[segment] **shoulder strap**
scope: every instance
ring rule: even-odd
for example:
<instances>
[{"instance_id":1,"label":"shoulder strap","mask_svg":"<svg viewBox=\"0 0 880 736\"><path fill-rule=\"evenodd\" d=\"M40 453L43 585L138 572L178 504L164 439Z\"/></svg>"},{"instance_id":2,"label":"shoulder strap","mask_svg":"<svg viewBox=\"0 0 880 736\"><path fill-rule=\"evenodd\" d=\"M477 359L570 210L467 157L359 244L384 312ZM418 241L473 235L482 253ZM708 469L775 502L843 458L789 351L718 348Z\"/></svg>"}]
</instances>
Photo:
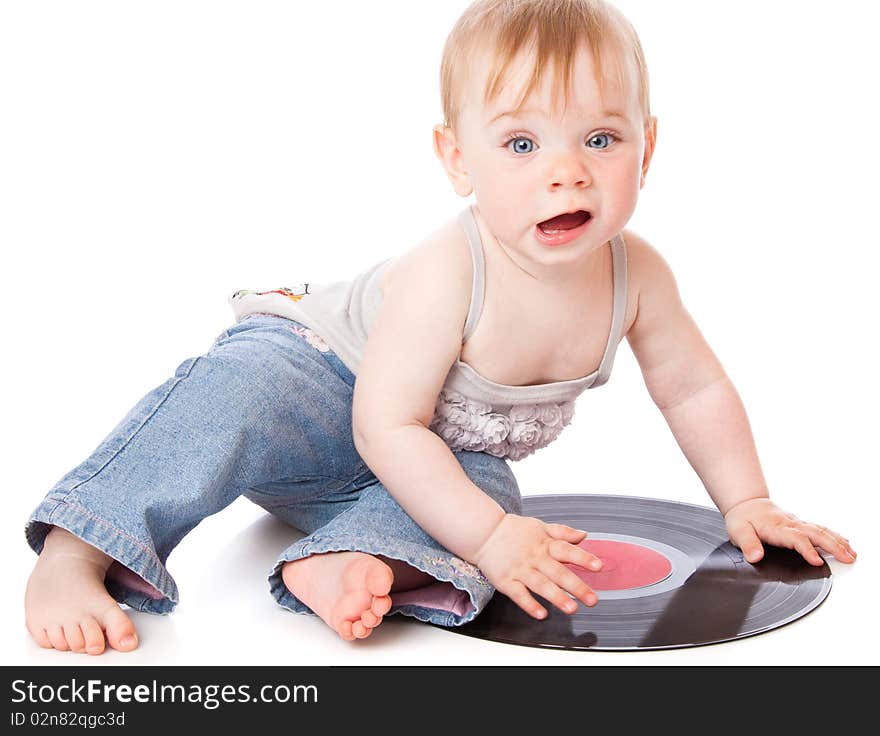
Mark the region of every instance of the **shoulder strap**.
<instances>
[{"instance_id":1,"label":"shoulder strap","mask_svg":"<svg viewBox=\"0 0 880 736\"><path fill-rule=\"evenodd\" d=\"M612 320L609 339L595 380L589 387L593 388L603 385L610 376L616 352L621 336L627 301L627 259L626 246L622 235L618 234L611 240L613 265L613 305Z\"/></svg>"},{"instance_id":2,"label":"shoulder strap","mask_svg":"<svg viewBox=\"0 0 880 736\"><path fill-rule=\"evenodd\" d=\"M485 286L485 265L483 247L472 204L459 214L459 220L466 234L471 252L473 264L473 274L470 306L464 328L462 343L466 342L472 334L479 320L483 305Z\"/></svg>"}]
</instances>

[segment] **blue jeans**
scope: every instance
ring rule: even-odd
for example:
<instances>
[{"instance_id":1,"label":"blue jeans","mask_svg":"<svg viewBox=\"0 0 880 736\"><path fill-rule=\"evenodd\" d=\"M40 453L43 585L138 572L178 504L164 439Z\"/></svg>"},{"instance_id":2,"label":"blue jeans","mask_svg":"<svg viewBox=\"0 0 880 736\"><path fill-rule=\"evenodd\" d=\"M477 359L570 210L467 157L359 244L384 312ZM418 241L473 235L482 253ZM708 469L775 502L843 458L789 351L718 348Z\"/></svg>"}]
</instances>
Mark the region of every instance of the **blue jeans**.
<instances>
[{"instance_id":1,"label":"blue jeans","mask_svg":"<svg viewBox=\"0 0 880 736\"><path fill-rule=\"evenodd\" d=\"M458 626L474 618L490 600L495 590L478 568L455 556L422 530L386 490L355 450L351 428L354 375L322 341L295 321L262 313L246 318L219 335L207 354L183 361L170 379L145 395L85 461L65 475L34 511L25 529L28 542L38 554L52 525L62 527L115 559L105 583L113 598L138 610L160 614L171 612L179 599L177 586L164 565L172 549L204 518L219 511L242 495L308 535L281 552L269 576L270 592L281 606L300 613L314 613L291 593L281 579L282 563L325 551L355 550L401 560L431 575L437 582L413 591L393 592L391 614L400 613L445 626ZM455 455L469 478L510 513L521 513L521 496L507 461L484 453L460 452Z\"/></svg>"}]
</instances>

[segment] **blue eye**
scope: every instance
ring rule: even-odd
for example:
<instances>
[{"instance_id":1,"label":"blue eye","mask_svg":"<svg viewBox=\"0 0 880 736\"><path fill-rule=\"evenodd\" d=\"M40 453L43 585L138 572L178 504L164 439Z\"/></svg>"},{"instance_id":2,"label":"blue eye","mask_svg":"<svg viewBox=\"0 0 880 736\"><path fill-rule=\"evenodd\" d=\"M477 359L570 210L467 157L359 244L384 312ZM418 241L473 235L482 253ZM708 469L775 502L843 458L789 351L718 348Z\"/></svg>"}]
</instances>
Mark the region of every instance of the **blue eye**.
<instances>
[{"instance_id":1,"label":"blue eye","mask_svg":"<svg viewBox=\"0 0 880 736\"><path fill-rule=\"evenodd\" d=\"M599 139L608 139L608 144L599 147L599 150L603 150L611 145L611 140L616 138L613 134L609 133L600 133L595 135L589 139L590 143Z\"/></svg>"},{"instance_id":2,"label":"blue eye","mask_svg":"<svg viewBox=\"0 0 880 736\"><path fill-rule=\"evenodd\" d=\"M504 145L509 148L511 143L516 144L522 142L533 145L533 141L528 138L520 136L516 136L508 140ZM520 147L515 144L513 149L515 153L522 153L526 154L531 152L531 150L524 150Z\"/></svg>"}]
</instances>

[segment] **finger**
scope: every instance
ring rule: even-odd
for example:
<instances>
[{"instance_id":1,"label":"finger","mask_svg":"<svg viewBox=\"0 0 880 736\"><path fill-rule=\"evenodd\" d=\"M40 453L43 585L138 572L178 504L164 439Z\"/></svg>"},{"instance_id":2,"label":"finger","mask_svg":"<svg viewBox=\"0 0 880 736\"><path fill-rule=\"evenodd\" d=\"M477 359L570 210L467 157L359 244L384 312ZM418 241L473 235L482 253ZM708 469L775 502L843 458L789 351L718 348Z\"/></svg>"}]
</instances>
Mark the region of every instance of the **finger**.
<instances>
[{"instance_id":1,"label":"finger","mask_svg":"<svg viewBox=\"0 0 880 736\"><path fill-rule=\"evenodd\" d=\"M546 524L546 530L549 535L555 538L570 542L576 544L584 539L588 536L586 531L573 528L569 526L557 523Z\"/></svg>"},{"instance_id":2,"label":"finger","mask_svg":"<svg viewBox=\"0 0 880 736\"><path fill-rule=\"evenodd\" d=\"M799 529L787 528L788 534L792 540L792 547L801 554L805 560L814 565L820 565L824 564L824 560L815 548L806 533Z\"/></svg>"},{"instance_id":3,"label":"finger","mask_svg":"<svg viewBox=\"0 0 880 736\"><path fill-rule=\"evenodd\" d=\"M772 534L768 533L766 538L768 542L777 546L788 548L797 551L808 562L815 565L821 565L824 561L812 544L808 536L800 528L788 526L779 526L772 529Z\"/></svg>"},{"instance_id":4,"label":"finger","mask_svg":"<svg viewBox=\"0 0 880 736\"><path fill-rule=\"evenodd\" d=\"M836 559L846 561L855 557L849 546L841 536L833 532L825 527L813 524L804 524L803 530L809 538L812 544L820 547L833 554Z\"/></svg>"},{"instance_id":5,"label":"finger","mask_svg":"<svg viewBox=\"0 0 880 736\"><path fill-rule=\"evenodd\" d=\"M839 534L840 539L854 559L858 555L851 545L850 541L846 538Z\"/></svg>"},{"instance_id":6,"label":"finger","mask_svg":"<svg viewBox=\"0 0 880 736\"><path fill-rule=\"evenodd\" d=\"M748 522L744 522L735 526L728 530L731 542L741 549L746 559L751 563L755 563L759 561L763 558L764 551L759 537L753 526Z\"/></svg>"},{"instance_id":7,"label":"finger","mask_svg":"<svg viewBox=\"0 0 880 736\"><path fill-rule=\"evenodd\" d=\"M528 587L533 591L556 606L561 611L569 614L574 613L577 609L577 603L568 596L565 591L553 582L550 578L538 571L534 571L527 581Z\"/></svg>"},{"instance_id":8,"label":"finger","mask_svg":"<svg viewBox=\"0 0 880 736\"><path fill-rule=\"evenodd\" d=\"M547 612L531 595L525 585L518 581L513 581L502 589L498 589L509 598L524 611L535 618L542 619L547 616Z\"/></svg>"},{"instance_id":9,"label":"finger","mask_svg":"<svg viewBox=\"0 0 880 736\"><path fill-rule=\"evenodd\" d=\"M592 588L583 580L568 568L552 559L545 559L540 564L539 569L544 575L563 589L588 606L593 606L597 604L598 598Z\"/></svg>"},{"instance_id":10,"label":"finger","mask_svg":"<svg viewBox=\"0 0 880 736\"><path fill-rule=\"evenodd\" d=\"M548 545L548 550L552 558L560 562L565 562L575 564L590 570L597 571L602 568L602 562L600 558L594 554L588 552L582 548L559 540L555 540Z\"/></svg>"}]
</instances>

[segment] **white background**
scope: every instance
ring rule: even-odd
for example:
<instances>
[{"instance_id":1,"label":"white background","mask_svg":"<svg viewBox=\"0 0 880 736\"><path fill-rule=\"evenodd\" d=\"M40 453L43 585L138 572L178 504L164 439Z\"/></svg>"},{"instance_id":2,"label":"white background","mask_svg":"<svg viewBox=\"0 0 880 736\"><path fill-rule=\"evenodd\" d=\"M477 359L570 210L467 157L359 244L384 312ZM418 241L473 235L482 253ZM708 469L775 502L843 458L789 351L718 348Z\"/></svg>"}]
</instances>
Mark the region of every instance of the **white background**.
<instances>
[{"instance_id":1,"label":"white background","mask_svg":"<svg viewBox=\"0 0 880 736\"><path fill-rule=\"evenodd\" d=\"M861 557L851 569L831 559L835 587L826 603L802 620L763 635L719 646L630 654L541 650L472 639L397 616L387 619L368 640L346 644L317 618L285 612L270 597L264 577L277 553L298 535L242 499L188 535L168 561L183 598L170 618L133 614L142 642L137 653L96 658L40 650L24 630L23 592L34 558L21 532L29 513L58 478L84 459L143 393L167 379L182 359L205 352L217 334L234 322L225 299L232 291L348 278L377 261L405 250L463 208L432 153L430 128L441 121L438 81L441 46L466 0L314 3L286 2L27 2L0 4L0 239L4 263L3 416L4 485L2 649L5 663L76 664L176 663L183 664L630 664L877 663L878 548L876 285L878 269L877 204L877 56L871 5L853 0L829 8L821 2L618 0L640 34L651 71L653 111L659 116L659 145L632 227L662 251L676 274L683 299L728 371L746 404L772 495L782 507L848 535ZM581 398L575 422L553 446L514 466L524 493L613 493L712 503L650 399L628 345L623 342L610 384Z\"/></svg>"}]
</instances>

